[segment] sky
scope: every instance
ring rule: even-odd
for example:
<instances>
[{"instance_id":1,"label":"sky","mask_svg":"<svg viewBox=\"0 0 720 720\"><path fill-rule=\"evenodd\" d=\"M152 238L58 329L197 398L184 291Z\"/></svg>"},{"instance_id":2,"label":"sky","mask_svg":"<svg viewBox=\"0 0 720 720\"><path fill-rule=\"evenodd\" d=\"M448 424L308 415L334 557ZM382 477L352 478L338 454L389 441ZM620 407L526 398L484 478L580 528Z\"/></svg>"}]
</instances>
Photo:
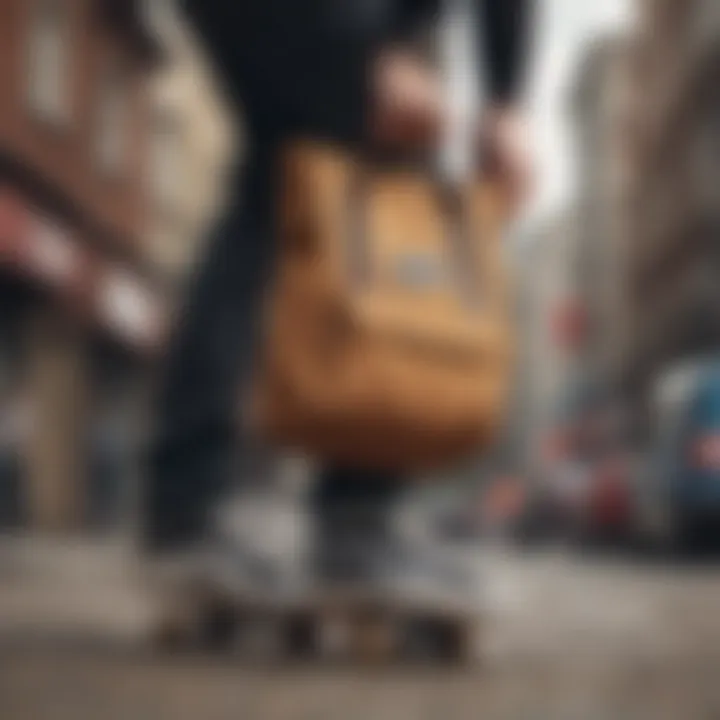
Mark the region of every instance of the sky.
<instances>
[{"instance_id":1,"label":"sky","mask_svg":"<svg viewBox=\"0 0 720 720\"><path fill-rule=\"evenodd\" d=\"M635 0L534 0L536 7L536 22L533 29L533 47L527 89L527 100L533 149L537 162L537 193L520 225L531 233L542 219L557 213L572 204L576 172L573 126L568 122L569 92L583 57L593 39L632 28ZM449 8L441 32L450 104L461 114L469 110L468 116L472 117L479 101L478 78L475 72L468 73L458 69L473 65L475 36L467 20L472 4L469 0L445 0ZM445 151L458 165L453 172L463 170L463 138L468 136L461 126L453 126L449 136L457 139L446 144Z\"/></svg>"},{"instance_id":2,"label":"sky","mask_svg":"<svg viewBox=\"0 0 720 720\"><path fill-rule=\"evenodd\" d=\"M528 97L531 125L538 168L538 192L529 216L536 219L556 212L571 202L575 173L572 128L566 121L567 93L585 49L594 37L631 27L633 0L537 0L539 14L535 40L535 52Z\"/></svg>"}]
</instances>

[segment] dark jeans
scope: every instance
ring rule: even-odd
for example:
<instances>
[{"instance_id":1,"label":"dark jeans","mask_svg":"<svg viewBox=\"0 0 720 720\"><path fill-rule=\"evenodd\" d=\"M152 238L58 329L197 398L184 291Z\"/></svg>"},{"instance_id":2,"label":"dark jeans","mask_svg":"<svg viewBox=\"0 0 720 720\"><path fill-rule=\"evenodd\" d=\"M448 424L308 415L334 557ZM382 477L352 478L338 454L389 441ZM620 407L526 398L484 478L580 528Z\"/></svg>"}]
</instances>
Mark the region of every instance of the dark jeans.
<instances>
[{"instance_id":1,"label":"dark jeans","mask_svg":"<svg viewBox=\"0 0 720 720\"><path fill-rule=\"evenodd\" d=\"M276 258L277 246L273 223L274 167L277 144L257 148L237 188L243 200L231 206L216 226L207 246L205 257L191 283L189 294L169 351L156 408L156 430L150 451L145 488L144 540L150 549L171 549L196 542L207 532L210 513L232 482L255 483L264 481L263 452L238 431L238 418L243 384L248 383L257 346L262 298ZM320 517L346 505L358 503L385 507L396 494L399 480L387 474L362 472L349 468L329 467L321 472L310 499Z\"/></svg>"}]
</instances>

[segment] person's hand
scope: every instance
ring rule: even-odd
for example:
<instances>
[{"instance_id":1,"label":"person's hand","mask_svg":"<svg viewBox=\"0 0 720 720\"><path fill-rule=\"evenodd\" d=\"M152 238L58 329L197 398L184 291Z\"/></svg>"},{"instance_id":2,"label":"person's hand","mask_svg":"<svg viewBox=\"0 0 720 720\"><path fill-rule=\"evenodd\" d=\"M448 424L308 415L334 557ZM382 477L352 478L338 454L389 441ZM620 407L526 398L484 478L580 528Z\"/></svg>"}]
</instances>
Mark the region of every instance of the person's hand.
<instances>
[{"instance_id":1,"label":"person's hand","mask_svg":"<svg viewBox=\"0 0 720 720\"><path fill-rule=\"evenodd\" d=\"M445 120L445 106L441 83L438 74L410 52L400 49L388 49L377 58L372 70L372 81L369 136L372 142L381 147L396 150L423 150L436 146L441 135Z\"/></svg>"},{"instance_id":2,"label":"person's hand","mask_svg":"<svg viewBox=\"0 0 720 720\"><path fill-rule=\"evenodd\" d=\"M533 189L534 179L534 165L528 130L522 115L518 110L511 107L497 107L491 109L483 119L480 128L480 146L482 167L486 175L499 184L509 204L510 212L518 210L529 198Z\"/></svg>"}]
</instances>

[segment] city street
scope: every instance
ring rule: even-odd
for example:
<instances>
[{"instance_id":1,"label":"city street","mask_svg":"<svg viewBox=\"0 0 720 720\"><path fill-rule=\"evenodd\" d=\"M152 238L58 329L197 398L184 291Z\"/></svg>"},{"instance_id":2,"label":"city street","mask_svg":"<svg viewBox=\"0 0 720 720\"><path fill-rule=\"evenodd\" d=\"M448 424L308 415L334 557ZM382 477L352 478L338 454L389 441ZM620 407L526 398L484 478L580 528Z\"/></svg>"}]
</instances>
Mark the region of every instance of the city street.
<instances>
[{"instance_id":1,"label":"city street","mask_svg":"<svg viewBox=\"0 0 720 720\"><path fill-rule=\"evenodd\" d=\"M482 663L470 670L415 668L382 669L249 667L241 658L160 657L143 644L143 618L138 597L118 581L123 573L102 562L109 581L104 591L83 599L80 574L62 590L4 581L0 602L3 641L0 662L0 716L3 720L126 719L232 718L373 719L535 718L593 720L628 718L720 718L720 573L709 567L658 567L617 560L581 560L558 551L530 557L499 549L479 551L478 565L485 579L485 655Z\"/></svg>"},{"instance_id":2,"label":"city street","mask_svg":"<svg viewBox=\"0 0 720 720\"><path fill-rule=\"evenodd\" d=\"M82 0L0 0L0 720L720 720L720 548L701 557L720 532L720 0L345 0ZM425 652L425 661L388 664L287 660L313 644L320 655L373 657ZM464 654L477 616L476 663L433 665L426 656Z\"/></svg>"}]
</instances>

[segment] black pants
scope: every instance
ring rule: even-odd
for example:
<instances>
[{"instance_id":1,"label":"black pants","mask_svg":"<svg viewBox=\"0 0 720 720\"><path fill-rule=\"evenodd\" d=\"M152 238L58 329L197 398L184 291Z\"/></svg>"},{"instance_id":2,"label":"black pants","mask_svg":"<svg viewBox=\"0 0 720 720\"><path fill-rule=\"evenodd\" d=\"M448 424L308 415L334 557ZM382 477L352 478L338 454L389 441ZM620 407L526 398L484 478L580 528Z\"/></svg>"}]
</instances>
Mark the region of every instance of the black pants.
<instances>
[{"instance_id":1,"label":"black pants","mask_svg":"<svg viewBox=\"0 0 720 720\"><path fill-rule=\"evenodd\" d=\"M239 432L238 419L243 385L249 381L259 337L259 320L264 291L274 268L277 247L273 223L276 143L257 147L238 185L238 195L243 201L232 204L217 224L209 240L205 256L193 280L169 352L156 407L156 426L146 474L144 540L149 549L172 549L197 542L207 531L211 512L231 484L264 482L263 452ZM350 503L385 506L396 495L399 479L383 472L371 473L330 466L321 472L310 499L320 517Z\"/></svg>"}]
</instances>

